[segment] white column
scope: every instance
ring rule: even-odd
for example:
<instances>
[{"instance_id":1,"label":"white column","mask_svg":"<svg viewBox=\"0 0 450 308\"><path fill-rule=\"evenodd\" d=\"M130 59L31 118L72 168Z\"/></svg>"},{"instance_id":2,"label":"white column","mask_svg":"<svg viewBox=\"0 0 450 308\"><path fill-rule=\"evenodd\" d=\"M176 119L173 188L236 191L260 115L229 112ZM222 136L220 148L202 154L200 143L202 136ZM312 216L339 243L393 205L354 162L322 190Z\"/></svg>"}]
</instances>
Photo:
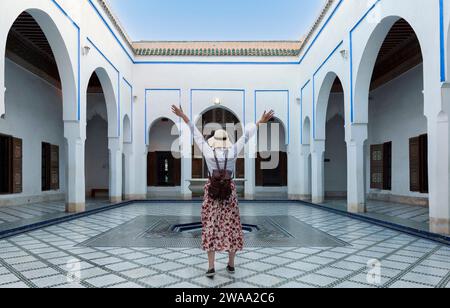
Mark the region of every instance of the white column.
<instances>
[{"instance_id":1,"label":"white column","mask_svg":"<svg viewBox=\"0 0 450 308\"><path fill-rule=\"evenodd\" d=\"M0 119L5 113L5 94L6 90L5 79L5 61L4 58L1 62L0 60ZM2 47L0 50L2 50L4 53L4 49ZM5 54L3 53L2 53L3 55Z\"/></svg>"},{"instance_id":2,"label":"white column","mask_svg":"<svg viewBox=\"0 0 450 308\"><path fill-rule=\"evenodd\" d=\"M117 203L122 201L122 151L120 138L109 138L109 189L110 201L113 203Z\"/></svg>"},{"instance_id":3,"label":"white column","mask_svg":"<svg viewBox=\"0 0 450 308\"><path fill-rule=\"evenodd\" d=\"M135 178L136 180L135 169L136 171L135 164L135 156L134 156L132 144L128 143L124 143L124 183L123 188L124 186L124 192L123 192L125 200L132 200L141 199L138 194L136 190L136 183Z\"/></svg>"},{"instance_id":4,"label":"white column","mask_svg":"<svg viewBox=\"0 0 450 308\"><path fill-rule=\"evenodd\" d=\"M248 200L254 200L255 198L255 171L256 165L255 158L255 154L252 154L252 152L250 149L245 151L245 175L246 179L245 186L245 199Z\"/></svg>"},{"instance_id":5,"label":"white column","mask_svg":"<svg viewBox=\"0 0 450 308\"><path fill-rule=\"evenodd\" d=\"M85 188L85 139L84 134L80 134L80 127L78 122L65 122L64 127L64 134L66 139L67 149L66 180L66 211L69 213L77 213L85 211L85 199L86 195Z\"/></svg>"},{"instance_id":6,"label":"white column","mask_svg":"<svg viewBox=\"0 0 450 308\"><path fill-rule=\"evenodd\" d=\"M143 147L144 149L140 148L138 154L134 154L135 165L134 163L134 168L136 168L135 173L135 177L136 181L135 186L135 194L134 199L143 200L147 199L148 188L147 184L147 162L148 154L147 147Z\"/></svg>"},{"instance_id":7,"label":"white column","mask_svg":"<svg viewBox=\"0 0 450 308\"><path fill-rule=\"evenodd\" d=\"M450 152L449 145L449 126L448 119L434 119L429 122L429 132L428 136L429 140L429 191L430 213L430 228L432 232L444 234L450 234L450 197L449 193L450 189L449 166L449 156Z\"/></svg>"},{"instance_id":8,"label":"white column","mask_svg":"<svg viewBox=\"0 0 450 308\"><path fill-rule=\"evenodd\" d=\"M367 124L353 124L346 129L347 140L347 175L348 212L355 213L366 213L366 208L365 176L364 167L365 162L364 151L364 143L367 139L368 135L368 131Z\"/></svg>"},{"instance_id":9,"label":"white column","mask_svg":"<svg viewBox=\"0 0 450 308\"><path fill-rule=\"evenodd\" d=\"M310 145L302 145L301 147L300 156L298 162L300 166L294 170L299 171L298 177L299 175L299 182L300 200L311 200L311 185L310 162Z\"/></svg>"},{"instance_id":10,"label":"white column","mask_svg":"<svg viewBox=\"0 0 450 308\"><path fill-rule=\"evenodd\" d=\"M294 147L294 144L290 144L288 154L287 153L288 159L288 171L287 169L288 177L288 198L291 200L301 200L301 195L300 178L300 170L299 153L295 150L291 150L292 147Z\"/></svg>"},{"instance_id":11,"label":"white column","mask_svg":"<svg viewBox=\"0 0 450 308\"><path fill-rule=\"evenodd\" d=\"M318 204L323 203L325 199L324 182L324 162L325 144L325 140L315 140L312 145L312 202Z\"/></svg>"},{"instance_id":12,"label":"white column","mask_svg":"<svg viewBox=\"0 0 450 308\"><path fill-rule=\"evenodd\" d=\"M429 179L430 227L431 232L443 234L450 234L450 141L450 127L448 118L450 110L446 110L439 113L439 114L427 117L428 121L428 157ZM441 103L444 108L449 108L450 92L450 84L444 84L441 90ZM425 91L425 100L437 101L430 96L433 91Z\"/></svg>"},{"instance_id":13,"label":"white column","mask_svg":"<svg viewBox=\"0 0 450 308\"><path fill-rule=\"evenodd\" d=\"M192 199L192 193L189 187L190 185L190 181L192 178L192 149L191 132L188 126L183 123L182 126L182 135L180 139L181 147L181 192L183 199L188 200Z\"/></svg>"}]
</instances>

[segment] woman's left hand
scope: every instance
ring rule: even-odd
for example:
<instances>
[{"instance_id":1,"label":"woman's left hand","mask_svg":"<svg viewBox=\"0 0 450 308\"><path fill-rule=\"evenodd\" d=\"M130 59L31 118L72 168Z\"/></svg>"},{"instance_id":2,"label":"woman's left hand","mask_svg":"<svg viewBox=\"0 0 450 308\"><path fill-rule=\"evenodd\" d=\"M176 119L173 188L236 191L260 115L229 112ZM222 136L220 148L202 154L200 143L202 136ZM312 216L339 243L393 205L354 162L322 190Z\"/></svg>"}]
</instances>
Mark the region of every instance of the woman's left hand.
<instances>
[{"instance_id":1,"label":"woman's left hand","mask_svg":"<svg viewBox=\"0 0 450 308\"><path fill-rule=\"evenodd\" d=\"M275 112L272 110L271 110L268 112L265 111L259 122L257 123L258 127L260 124L266 124L271 120L272 120L275 115Z\"/></svg>"},{"instance_id":2,"label":"woman's left hand","mask_svg":"<svg viewBox=\"0 0 450 308\"><path fill-rule=\"evenodd\" d=\"M183 111L182 107L177 107L176 105L172 105L171 110L172 108L172 111L176 116L182 118L184 122L188 124L189 123L189 119L185 114Z\"/></svg>"}]
</instances>

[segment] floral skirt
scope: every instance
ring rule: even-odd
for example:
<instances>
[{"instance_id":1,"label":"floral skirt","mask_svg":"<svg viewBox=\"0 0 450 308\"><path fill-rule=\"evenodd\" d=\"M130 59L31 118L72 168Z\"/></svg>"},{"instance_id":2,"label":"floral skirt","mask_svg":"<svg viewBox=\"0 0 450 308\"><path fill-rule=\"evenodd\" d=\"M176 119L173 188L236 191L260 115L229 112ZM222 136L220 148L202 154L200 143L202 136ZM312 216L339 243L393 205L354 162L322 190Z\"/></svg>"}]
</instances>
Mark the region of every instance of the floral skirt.
<instances>
[{"instance_id":1,"label":"floral skirt","mask_svg":"<svg viewBox=\"0 0 450 308\"><path fill-rule=\"evenodd\" d=\"M232 194L228 200L224 201L218 201L210 198L208 194L210 183L208 182L205 187L205 192L204 201L202 209L202 223L203 227L202 236L202 249L209 252L235 252L243 250L244 245L244 239L240 216L239 206L237 196L236 185L232 183Z\"/></svg>"}]
</instances>

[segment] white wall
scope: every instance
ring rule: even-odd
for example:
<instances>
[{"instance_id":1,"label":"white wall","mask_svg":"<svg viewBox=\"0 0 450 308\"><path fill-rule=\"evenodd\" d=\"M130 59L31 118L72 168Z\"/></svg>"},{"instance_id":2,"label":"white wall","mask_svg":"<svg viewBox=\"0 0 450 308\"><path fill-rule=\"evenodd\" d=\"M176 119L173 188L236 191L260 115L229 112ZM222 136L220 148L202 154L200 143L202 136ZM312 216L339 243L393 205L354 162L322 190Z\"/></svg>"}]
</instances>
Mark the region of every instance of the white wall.
<instances>
[{"instance_id":1,"label":"white wall","mask_svg":"<svg viewBox=\"0 0 450 308\"><path fill-rule=\"evenodd\" d=\"M427 132L427 122L424 115L423 94L423 66L421 64L403 75L383 86L375 90L370 94L369 111L369 136L366 147L366 171L370 165L370 155L369 146L372 144L380 144L392 141L392 192L383 192L399 196L420 197L425 197L428 195L410 192L409 169L409 139L418 136ZM370 190L370 172L367 172L367 191L372 192L379 192Z\"/></svg>"},{"instance_id":2,"label":"white wall","mask_svg":"<svg viewBox=\"0 0 450 308\"><path fill-rule=\"evenodd\" d=\"M6 115L4 119L0 119L0 133L23 139L23 193L11 196L0 196L0 205L13 202L12 198L18 199L17 202L24 203L48 199L64 199L65 183L66 149L63 133L62 104L61 91L40 78L7 59L6 64ZM60 147L60 190L56 192L41 192L42 163L41 159L43 141Z\"/></svg>"}]
</instances>

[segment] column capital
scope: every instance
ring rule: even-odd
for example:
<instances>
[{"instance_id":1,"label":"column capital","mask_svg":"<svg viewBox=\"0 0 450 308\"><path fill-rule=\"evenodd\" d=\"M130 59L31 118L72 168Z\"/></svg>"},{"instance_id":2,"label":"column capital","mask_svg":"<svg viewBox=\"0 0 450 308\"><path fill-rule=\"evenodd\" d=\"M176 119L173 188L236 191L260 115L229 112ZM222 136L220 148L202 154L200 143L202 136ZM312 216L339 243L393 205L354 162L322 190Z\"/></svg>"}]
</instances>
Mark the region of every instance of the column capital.
<instances>
[{"instance_id":1,"label":"column capital","mask_svg":"<svg viewBox=\"0 0 450 308\"><path fill-rule=\"evenodd\" d=\"M300 155L302 156L309 155L311 152L311 146L308 144L304 144L300 146Z\"/></svg>"},{"instance_id":2,"label":"column capital","mask_svg":"<svg viewBox=\"0 0 450 308\"><path fill-rule=\"evenodd\" d=\"M79 139L86 140L86 126L81 124L81 122L77 121L64 120L64 137L69 140L70 139Z\"/></svg>"},{"instance_id":3,"label":"column capital","mask_svg":"<svg viewBox=\"0 0 450 308\"><path fill-rule=\"evenodd\" d=\"M133 144L131 143L123 143L123 153L126 155L130 155L134 154Z\"/></svg>"},{"instance_id":4,"label":"column capital","mask_svg":"<svg viewBox=\"0 0 450 308\"><path fill-rule=\"evenodd\" d=\"M346 139L347 145L351 145L362 144L367 140L368 136L368 124L366 123L352 123L354 124L347 125L346 128Z\"/></svg>"},{"instance_id":5,"label":"column capital","mask_svg":"<svg viewBox=\"0 0 450 308\"><path fill-rule=\"evenodd\" d=\"M5 113L5 107L6 103L5 99L6 87L3 86L3 88L4 89L0 90L0 119Z\"/></svg>"},{"instance_id":6,"label":"column capital","mask_svg":"<svg viewBox=\"0 0 450 308\"><path fill-rule=\"evenodd\" d=\"M324 151L325 153L325 140L319 139L315 139L311 144L311 153L318 154L316 153L322 154Z\"/></svg>"},{"instance_id":7,"label":"column capital","mask_svg":"<svg viewBox=\"0 0 450 308\"><path fill-rule=\"evenodd\" d=\"M108 140L108 146L109 150L114 151L121 151L122 149L122 145L121 138L119 137L109 137Z\"/></svg>"}]
</instances>

